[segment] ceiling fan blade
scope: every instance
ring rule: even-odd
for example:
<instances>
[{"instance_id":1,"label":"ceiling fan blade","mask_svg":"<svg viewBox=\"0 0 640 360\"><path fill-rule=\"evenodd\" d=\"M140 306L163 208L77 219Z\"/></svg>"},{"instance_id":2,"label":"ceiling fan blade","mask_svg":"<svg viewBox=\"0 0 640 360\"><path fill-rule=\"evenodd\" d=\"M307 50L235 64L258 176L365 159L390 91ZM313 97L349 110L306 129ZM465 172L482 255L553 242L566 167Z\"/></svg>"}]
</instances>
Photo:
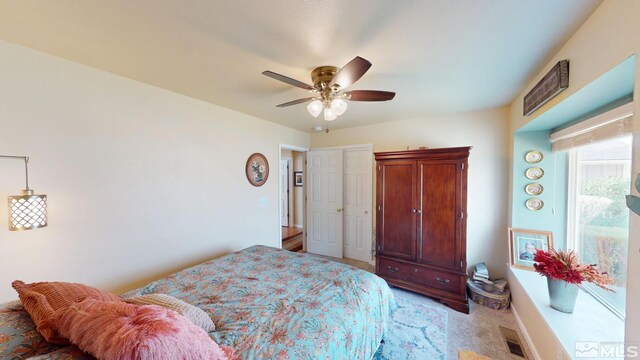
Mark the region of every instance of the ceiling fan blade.
<instances>
[{"instance_id":1,"label":"ceiling fan blade","mask_svg":"<svg viewBox=\"0 0 640 360\"><path fill-rule=\"evenodd\" d=\"M312 101L312 100L317 99L314 97L308 97L310 98L305 98L299 99L281 104L280 104L275 107L285 107L300 104Z\"/></svg>"},{"instance_id":2,"label":"ceiling fan blade","mask_svg":"<svg viewBox=\"0 0 640 360\"><path fill-rule=\"evenodd\" d=\"M351 91L345 92L346 96L347 94L347 99L353 101L385 101L392 100L395 96L395 92L382 91L374 90L355 90Z\"/></svg>"},{"instance_id":3,"label":"ceiling fan blade","mask_svg":"<svg viewBox=\"0 0 640 360\"><path fill-rule=\"evenodd\" d=\"M302 82L283 75L270 71L263 71L262 74L264 75L288 84L294 86L307 90L312 90L315 88L312 86Z\"/></svg>"},{"instance_id":4,"label":"ceiling fan blade","mask_svg":"<svg viewBox=\"0 0 640 360\"><path fill-rule=\"evenodd\" d=\"M331 87L337 86L341 89L344 89L354 83L362 77L368 70L372 64L367 60L358 56L357 56L342 68L334 77L328 86Z\"/></svg>"}]
</instances>

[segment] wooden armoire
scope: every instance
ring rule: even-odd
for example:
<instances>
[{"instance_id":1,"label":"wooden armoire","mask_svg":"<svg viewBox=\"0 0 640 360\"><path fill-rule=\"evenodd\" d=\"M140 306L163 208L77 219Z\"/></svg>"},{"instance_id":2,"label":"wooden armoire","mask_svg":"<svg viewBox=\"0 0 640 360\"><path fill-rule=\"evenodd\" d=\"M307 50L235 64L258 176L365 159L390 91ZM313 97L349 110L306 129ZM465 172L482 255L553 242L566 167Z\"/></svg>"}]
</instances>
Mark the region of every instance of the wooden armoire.
<instances>
[{"instance_id":1,"label":"wooden armoire","mask_svg":"<svg viewBox=\"0 0 640 360\"><path fill-rule=\"evenodd\" d=\"M377 178L376 199L376 274L386 280L389 285L430 296L458 311L469 313L469 308L466 290L466 218L468 157L471 147L445 148L375 153Z\"/></svg>"}]
</instances>

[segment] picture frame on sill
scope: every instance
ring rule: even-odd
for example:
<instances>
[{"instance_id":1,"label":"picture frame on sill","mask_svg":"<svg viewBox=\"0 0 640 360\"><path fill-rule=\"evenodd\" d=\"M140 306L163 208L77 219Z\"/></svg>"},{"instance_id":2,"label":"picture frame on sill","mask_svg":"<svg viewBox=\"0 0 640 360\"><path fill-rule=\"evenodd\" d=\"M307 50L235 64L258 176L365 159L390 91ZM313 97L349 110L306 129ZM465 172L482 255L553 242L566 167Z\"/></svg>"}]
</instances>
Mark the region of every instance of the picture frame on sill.
<instances>
[{"instance_id":1,"label":"picture frame on sill","mask_svg":"<svg viewBox=\"0 0 640 360\"><path fill-rule=\"evenodd\" d=\"M303 172L301 171L294 171L294 186L297 187L302 187L303 185Z\"/></svg>"},{"instance_id":2,"label":"picture frame on sill","mask_svg":"<svg viewBox=\"0 0 640 360\"><path fill-rule=\"evenodd\" d=\"M552 232L548 231L533 230L513 228L509 228L509 241L510 263L511 267L532 271L536 271L533 266L534 262L533 259L536 251L540 249L541 250L548 251L550 247L553 247L553 236Z\"/></svg>"}]
</instances>

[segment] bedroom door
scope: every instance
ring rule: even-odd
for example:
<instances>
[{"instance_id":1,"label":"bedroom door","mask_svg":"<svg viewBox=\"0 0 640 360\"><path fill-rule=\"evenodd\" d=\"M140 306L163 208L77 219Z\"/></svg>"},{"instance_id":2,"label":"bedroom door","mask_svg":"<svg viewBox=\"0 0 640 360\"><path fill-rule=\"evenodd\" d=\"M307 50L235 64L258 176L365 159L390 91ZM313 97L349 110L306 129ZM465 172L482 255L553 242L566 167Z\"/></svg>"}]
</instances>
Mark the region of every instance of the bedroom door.
<instances>
[{"instance_id":1,"label":"bedroom door","mask_svg":"<svg viewBox=\"0 0 640 360\"><path fill-rule=\"evenodd\" d=\"M307 153L307 226L307 252L339 258L343 258L343 150L312 150Z\"/></svg>"}]
</instances>

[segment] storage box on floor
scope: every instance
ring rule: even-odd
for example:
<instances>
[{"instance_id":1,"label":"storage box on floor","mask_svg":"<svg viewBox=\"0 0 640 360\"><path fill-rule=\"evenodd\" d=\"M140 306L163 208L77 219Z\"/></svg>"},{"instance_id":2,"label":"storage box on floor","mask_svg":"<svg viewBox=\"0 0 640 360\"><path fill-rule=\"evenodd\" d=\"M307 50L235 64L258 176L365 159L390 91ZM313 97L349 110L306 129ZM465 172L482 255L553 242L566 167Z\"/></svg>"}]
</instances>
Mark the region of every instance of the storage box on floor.
<instances>
[{"instance_id":1,"label":"storage box on floor","mask_svg":"<svg viewBox=\"0 0 640 360\"><path fill-rule=\"evenodd\" d=\"M508 309L510 304L510 291L508 288L501 292L498 290L490 291L486 291L480 286L475 283L472 279L468 279L467 284L469 291L470 298L475 302L481 305L498 310Z\"/></svg>"}]
</instances>

